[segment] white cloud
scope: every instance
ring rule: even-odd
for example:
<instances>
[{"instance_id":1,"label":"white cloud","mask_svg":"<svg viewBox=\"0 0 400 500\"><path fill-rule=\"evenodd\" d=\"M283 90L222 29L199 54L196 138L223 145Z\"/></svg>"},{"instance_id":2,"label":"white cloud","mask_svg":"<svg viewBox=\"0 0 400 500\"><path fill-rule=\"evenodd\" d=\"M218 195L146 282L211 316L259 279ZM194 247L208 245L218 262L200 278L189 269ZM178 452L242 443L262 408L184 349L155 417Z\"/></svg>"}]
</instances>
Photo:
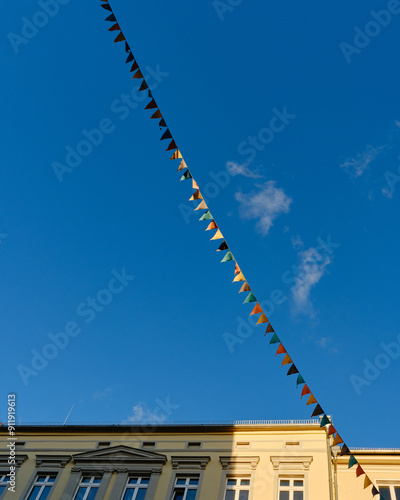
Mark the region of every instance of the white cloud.
<instances>
[{"instance_id":1,"label":"white cloud","mask_svg":"<svg viewBox=\"0 0 400 500\"><path fill-rule=\"evenodd\" d=\"M264 235L268 234L269 230L273 224L273 221L282 213L288 213L290 210L290 205L293 200L285 194L283 189L275 187L276 181L268 181L261 185L257 185L260 191L247 194L239 192L235 193L235 198L240 204L240 214L243 219L258 219L256 226L259 231Z\"/></svg>"},{"instance_id":2,"label":"white cloud","mask_svg":"<svg viewBox=\"0 0 400 500\"><path fill-rule=\"evenodd\" d=\"M99 400L103 400L112 392L111 388L106 388L102 391L98 390L97 389L93 395L93 399Z\"/></svg>"},{"instance_id":3,"label":"white cloud","mask_svg":"<svg viewBox=\"0 0 400 500\"><path fill-rule=\"evenodd\" d=\"M235 162L230 161L226 163L227 170L229 174L233 177L237 175L240 175L251 178L262 178L262 176L257 174L251 170L249 168L247 163L241 164L239 164Z\"/></svg>"},{"instance_id":4,"label":"white cloud","mask_svg":"<svg viewBox=\"0 0 400 500\"><path fill-rule=\"evenodd\" d=\"M297 237L292 237L292 242L293 248L301 248L305 245L304 244L300 236L300 235L295 236Z\"/></svg>"},{"instance_id":5,"label":"white cloud","mask_svg":"<svg viewBox=\"0 0 400 500\"><path fill-rule=\"evenodd\" d=\"M375 148L371 146L367 146L366 150L362 153L358 154L356 158L348 158L340 165L350 177L355 178L360 177L365 171L369 165L381 152L387 148L386 146L382 146Z\"/></svg>"},{"instance_id":6,"label":"white cloud","mask_svg":"<svg viewBox=\"0 0 400 500\"><path fill-rule=\"evenodd\" d=\"M322 349L327 350L331 353L334 354L336 354L340 351L335 347L331 347L332 342L331 338L327 337L321 337L315 341L317 345L321 347Z\"/></svg>"},{"instance_id":7,"label":"white cloud","mask_svg":"<svg viewBox=\"0 0 400 500\"><path fill-rule=\"evenodd\" d=\"M157 407L156 411L151 411L145 403L140 402L133 407L133 414L127 418L128 422L144 423L145 422L163 422L168 418L164 413L158 412L159 408Z\"/></svg>"},{"instance_id":8,"label":"white cloud","mask_svg":"<svg viewBox=\"0 0 400 500\"><path fill-rule=\"evenodd\" d=\"M311 290L320 280L324 274L328 265L331 263L331 259L328 254L321 255L316 248L311 247L308 249L298 253L300 260L299 266L300 272L295 278L295 284L291 289L293 301L297 312L310 312L312 309L312 305L310 299L310 294Z\"/></svg>"}]
</instances>

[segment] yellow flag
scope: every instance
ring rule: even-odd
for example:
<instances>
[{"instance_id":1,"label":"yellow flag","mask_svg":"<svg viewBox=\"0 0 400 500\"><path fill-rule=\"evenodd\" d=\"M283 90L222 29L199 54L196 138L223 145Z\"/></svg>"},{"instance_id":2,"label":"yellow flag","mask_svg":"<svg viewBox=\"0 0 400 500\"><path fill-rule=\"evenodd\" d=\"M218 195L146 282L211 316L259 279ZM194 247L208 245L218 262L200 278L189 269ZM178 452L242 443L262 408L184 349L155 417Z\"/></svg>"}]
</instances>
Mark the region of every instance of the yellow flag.
<instances>
[{"instance_id":1,"label":"yellow flag","mask_svg":"<svg viewBox=\"0 0 400 500\"><path fill-rule=\"evenodd\" d=\"M244 276L242 272L240 272L240 273L236 275L233 281L234 282L245 281L245 280Z\"/></svg>"},{"instance_id":2,"label":"yellow flag","mask_svg":"<svg viewBox=\"0 0 400 500\"><path fill-rule=\"evenodd\" d=\"M264 312L260 317L257 323L257 324L268 323L268 320Z\"/></svg>"},{"instance_id":3,"label":"yellow flag","mask_svg":"<svg viewBox=\"0 0 400 500\"><path fill-rule=\"evenodd\" d=\"M224 238L220 230L218 229L214 236L210 239L213 240L223 239Z\"/></svg>"},{"instance_id":4,"label":"yellow flag","mask_svg":"<svg viewBox=\"0 0 400 500\"><path fill-rule=\"evenodd\" d=\"M373 484L369 477L366 474L364 481L364 489Z\"/></svg>"},{"instance_id":5,"label":"yellow flag","mask_svg":"<svg viewBox=\"0 0 400 500\"><path fill-rule=\"evenodd\" d=\"M183 158L179 150L180 149L176 150L170 159L170 160L179 159Z\"/></svg>"}]
</instances>

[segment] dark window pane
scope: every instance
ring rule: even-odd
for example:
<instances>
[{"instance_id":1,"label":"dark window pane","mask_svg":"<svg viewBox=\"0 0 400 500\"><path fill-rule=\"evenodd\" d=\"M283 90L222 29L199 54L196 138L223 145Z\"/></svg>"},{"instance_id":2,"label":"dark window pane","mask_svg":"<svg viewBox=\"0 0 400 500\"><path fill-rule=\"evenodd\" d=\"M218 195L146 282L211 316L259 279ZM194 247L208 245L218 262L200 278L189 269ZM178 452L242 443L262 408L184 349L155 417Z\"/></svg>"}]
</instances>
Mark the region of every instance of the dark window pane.
<instances>
[{"instance_id":1,"label":"dark window pane","mask_svg":"<svg viewBox=\"0 0 400 500\"><path fill-rule=\"evenodd\" d=\"M248 500L249 496L249 491L240 491L239 496L239 500Z\"/></svg>"},{"instance_id":2,"label":"dark window pane","mask_svg":"<svg viewBox=\"0 0 400 500\"><path fill-rule=\"evenodd\" d=\"M231 485L236 485L237 482L236 479L228 479L227 481L227 485L233 486Z\"/></svg>"},{"instance_id":3,"label":"dark window pane","mask_svg":"<svg viewBox=\"0 0 400 500\"><path fill-rule=\"evenodd\" d=\"M241 485L247 486L250 485L250 480L243 480L245 479L241 480Z\"/></svg>"},{"instance_id":4,"label":"dark window pane","mask_svg":"<svg viewBox=\"0 0 400 500\"><path fill-rule=\"evenodd\" d=\"M131 489L127 489L123 498L123 500L131 500L135 491L133 488L129 488Z\"/></svg>"},{"instance_id":5,"label":"dark window pane","mask_svg":"<svg viewBox=\"0 0 400 500\"><path fill-rule=\"evenodd\" d=\"M281 491L279 496L279 500L289 500L289 491Z\"/></svg>"},{"instance_id":6,"label":"dark window pane","mask_svg":"<svg viewBox=\"0 0 400 500\"><path fill-rule=\"evenodd\" d=\"M184 490L176 490L173 497L173 500L183 500L184 494Z\"/></svg>"},{"instance_id":7,"label":"dark window pane","mask_svg":"<svg viewBox=\"0 0 400 500\"><path fill-rule=\"evenodd\" d=\"M128 482L128 484L136 484L138 480L137 478L130 478Z\"/></svg>"},{"instance_id":8,"label":"dark window pane","mask_svg":"<svg viewBox=\"0 0 400 500\"><path fill-rule=\"evenodd\" d=\"M198 485L198 481L199 483L198 479L193 479L193 478L189 480L189 485Z\"/></svg>"},{"instance_id":9,"label":"dark window pane","mask_svg":"<svg viewBox=\"0 0 400 500\"><path fill-rule=\"evenodd\" d=\"M90 477L83 477L81 483L89 483L91 479Z\"/></svg>"},{"instance_id":10,"label":"dark window pane","mask_svg":"<svg viewBox=\"0 0 400 500\"><path fill-rule=\"evenodd\" d=\"M2 493L6 488L6 486L0 486L0 496Z\"/></svg>"},{"instance_id":11,"label":"dark window pane","mask_svg":"<svg viewBox=\"0 0 400 500\"><path fill-rule=\"evenodd\" d=\"M98 489L99 488L92 488L90 491L90 492L86 500L94 500L96 496Z\"/></svg>"},{"instance_id":12,"label":"dark window pane","mask_svg":"<svg viewBox=\"0 0 400 500\"><path fill-rule=\"evenodd\" d=\"M87 488L82 487L80 488L79 489L75 498L75 500L82 500L87 489Z\"/></svg>"},{"instance_id":13,"label":"dark window pane","mask_svg":"<svg viewBox=\"0 0 400 500\"><path fill-rule=\"evenodd\" d=\"M380 487L379 489L381 496L384 500L391 500L390 490L389 487Z\"/></svg>"},{"instance_id":14,"label":"dark window pane","mask_svg":"<svg viewBox=\"0 0 400 500\"><path fill-rule=\"evenodd\" d=\"M235 491L233 490L228 490L226 491L225 500L234 500L235 498Z\"/></svg>"},{"instance_id":15,"label":"dark window pane","mask_svg":"<svg viewBox=\"0 0 400 500\"><path fill-rule=\"evenodd\" d=\"M28 500L36 500L39 492L41 488L40 486L35 486L30 494L28 498Z\"/></svg>"},{"instance_id":16,"label":"dark window pane","mask_svg":"<svg viewBox=\"0 0 400 500\"><path fill-rule=\"evenodd\" d=\"M145 498L145 494L146 496L147 489L143 488L140 488L137 495L136 500L144 500Z\"/></svg>"},{"instance_id":17,"label":"dark window pane","mask_svg":"<svg viewBox=\"0 0 400 500\"><path fill-rule=\"evenodd\" d=\"M303 500L303 491L295 491L294 493L293 500Z\"/></svg>"},{"instance_id":18,"label":"dark window pane","mask_svg":"<svg viewBox=\"0 0 400 500\"><path fill-rule=\"evenodd\" d=\"M38 482L44 482L46 480L46 476L38 476L37 480L35 481Z\"/></svg>"},{"instance_id":19,"label":"dark window pane","mask_svg":"<svg viewBox=\"0 0 400 500\"><path fill-rule=\"evenodd\" d=\"M97 484L100 483L101 483L101 478L94 478L93 483Z\"/></svg>"},{"instance_id":20,"label":"dark window pane","mask_svg":"<svg viewBox=\"0 0 400 500\"><path fill-rule=\"evenodd\" d=\"M400 500L400 487L395 487L395 498L396 500Z\"/></svg>"},{"instance_id":21,"label":"dark window pane","mask_svg":"<svg viewBox=\"0 0 400 500\"><path fill-rule=\"evenodd\" d=\"M290 486L290 481L288 480L281 480L280 483L281 486L288 487Z\"/></svg>"},{"instance_id":22,"label":"dark window pane","mask_svg":"<svg viewBox=\"0 0 400 500\"><path fill-rule=\"evenodd\" d=\"M147 478L142 478L140 484L149 484L149 479Z\"/></svg>"},{"instance_id":23,"label":"dark window pane","mask_svg":"<svg viewBox=\"0 0 400 500\"><path fill-rule=\"evenodd\" d=\"M42 493L40 497L40 500L46 500L48 497L51 490L51 489L50 485L49 487L45 487L43 492Z\"/></svg>"},{"instance_id":24,"label":"dark window pane","mask_svg":"<svg viewBox=\"0 0 400 500\"><path fill-rule=\"evenodd\" d=\"M181 485L185 485L186 483L186 479L182 478L183 479L177 479L176 484Z\"/></svg>"},{"instance_id":25,"label":"dark window pane","mask_svg":"<svg viewBox=\"0 0 400 500\"><path fill-rule=\"evenodd\" d=\"M186 500L195 500L196 496L197 490L188 490L186 498Z\"/></svg>"},{"instance_id":26,"label":"dark window pane","mask_svg":"<svg viewBox=\"0 0 400 500\"><path fill-rule=\"evenodd\" d=\"M295 480L294 482L294 486L297 487L303 487L303 481L301 480Z\"/></svg>"}]
</instances>

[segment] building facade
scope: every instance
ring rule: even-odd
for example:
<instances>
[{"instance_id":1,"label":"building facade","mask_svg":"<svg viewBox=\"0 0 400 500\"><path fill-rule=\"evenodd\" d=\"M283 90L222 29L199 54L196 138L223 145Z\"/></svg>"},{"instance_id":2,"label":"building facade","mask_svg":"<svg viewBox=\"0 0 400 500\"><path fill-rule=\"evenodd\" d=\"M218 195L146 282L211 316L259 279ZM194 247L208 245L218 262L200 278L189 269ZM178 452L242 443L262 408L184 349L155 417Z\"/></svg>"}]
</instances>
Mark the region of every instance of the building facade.
<instances>
[{"instance_id":1,"label":"building facade","mask_svg":"<svg viewBox=\"0 0 400 500\"><path fill-rule=\"evenodd\" d=\"M9 437L6 426L1 429L0 470L0 500L331 500L371 499L371 488L363 490L363 477L356 478L354 469L348 469L348 458L337 456L325 429L320 427L318 421L263 422L253 421L231 424L212 424L102 425L18 426L13 440ZM400 500L400 450L377 450L353 449L352 451L381 493L383 500Z\"/></svg>"}]
</instances>

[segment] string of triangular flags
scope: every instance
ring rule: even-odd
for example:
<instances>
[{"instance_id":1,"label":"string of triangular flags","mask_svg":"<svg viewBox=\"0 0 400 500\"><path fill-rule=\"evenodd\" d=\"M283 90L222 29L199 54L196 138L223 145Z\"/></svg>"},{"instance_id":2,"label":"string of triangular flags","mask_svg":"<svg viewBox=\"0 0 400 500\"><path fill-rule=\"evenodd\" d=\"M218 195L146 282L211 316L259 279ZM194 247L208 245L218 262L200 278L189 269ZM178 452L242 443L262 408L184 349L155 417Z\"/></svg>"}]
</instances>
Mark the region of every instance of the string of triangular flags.
<instances>
[{"instance_id":1,"label":"string of triangular flags","mask_svg":"<svg viewBox=\"0 0 400 500\"><path fill-rule=\"evenodd\" d=\"M132 78L141 80L139 91L146 91L150 100L145 109L153 112L150 118L159 120L160 129L165 129L160 140L171 140L165 151L174 151L171 160L181 160L177 171L183 171L180 181L191 179L194 192L189 201L200 201L195 210L205 210L199 221L210 221L205 231L216 230L211 240L223 240L216 251L227 251L221 262L235 262L234 281L242 283L239 293L248 292L244 303L255 303L250 315L259 315L257 325L263 324L267 325L265 335L272 334L269 344L277 347L276 355L284 355L281 367L290 365L286 375L297 375L296 387L302 386L301 398L308 396L307 406L316 404L310 418L320 417L320 427L327 427L329 436L333 438L332 446L341 445L340 456L349 456L348 468L356 467L355 472L357 478L365 474L364 489L372 486L372 496L374 497L380 493L343 440L333 425L331 420L318 402L281 341L256 298L214 218L211 213L192 174L187 165L173 137L146 81L113 12L108 0L100 0L102 7L110 13L105 20L114 23L108 30L119 32L113 42L124 42L127 55L126 63L132 63L130 71L134 73ZM380 499L384 499L380 494Z\"/></svg>"}]
</instances>

